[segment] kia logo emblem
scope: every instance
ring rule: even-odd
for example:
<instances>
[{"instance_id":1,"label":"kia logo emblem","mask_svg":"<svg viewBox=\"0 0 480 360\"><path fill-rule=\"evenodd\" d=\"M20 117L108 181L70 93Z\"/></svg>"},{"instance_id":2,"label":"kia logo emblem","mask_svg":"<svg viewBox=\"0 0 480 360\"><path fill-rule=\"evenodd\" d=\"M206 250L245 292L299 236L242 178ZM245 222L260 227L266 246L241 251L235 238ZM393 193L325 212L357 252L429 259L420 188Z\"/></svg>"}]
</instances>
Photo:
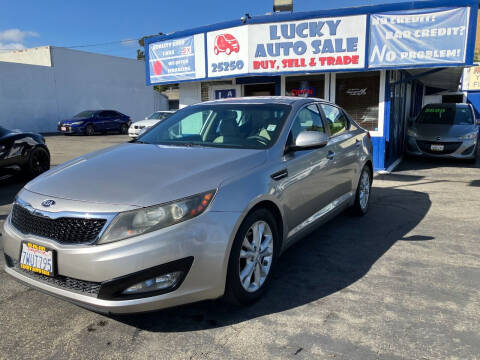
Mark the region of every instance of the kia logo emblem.
<instances>
[{"instance_id":1,"label":"kia logo emblem","mask_svg":"<svg viewBox=\"0 0 480 360\"><path fill-rule=\"evenodd\" d=\"M45 207L50 207L55 205L57 203L53 200L49 199L47 200L45 200L40 204Z\"/></svg>"}]
</instances>

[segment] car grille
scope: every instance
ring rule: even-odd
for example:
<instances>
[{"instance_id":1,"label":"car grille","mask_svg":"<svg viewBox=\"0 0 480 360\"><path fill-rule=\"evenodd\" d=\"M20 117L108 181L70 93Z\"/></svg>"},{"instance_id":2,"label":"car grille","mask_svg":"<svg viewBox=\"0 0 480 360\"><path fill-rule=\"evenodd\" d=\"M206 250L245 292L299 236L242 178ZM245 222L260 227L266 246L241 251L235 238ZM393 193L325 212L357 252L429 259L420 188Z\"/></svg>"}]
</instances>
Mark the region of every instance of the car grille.
<instances>
[{"instance_id":1,"label":"car grille","mask_svg":"<svg viewBox=\"0 0 480 360\"><path fill-rule=\"evenodd\" d=\"M13 268L18 272L28 277L33 280L39 281L55 287L64 289L86 295L90 296L97 297L102 283L79 280L74 278L58 275L54 277L51 277L36 273L31 272L20 268L19 262L13 259L7 255L5 255L6 261L8 266Z\"/></svg>"},{"instance_id":2,"label":"car grille","mask_svg":"<svg viewBox=\"0 0 480 360\"><path fill-rule=\"evenodd\" d=\"M454 153L461 145L463 143L459 142L437 142L425 141L417 140L417 144L421 151L426 152L424 153L442 155ZM431 145L441 145L445 146L443 151L439 151L431 150Z\"/></svg>"},{"instance_id":3,"label":"car grille","mask_svg":"<svg viewBox=\"0 0 480 360\"><path fill-rule=\"evenodd\" d=\"M34 214L16 203L13 207L11 219L12 225L22 233L34 235L51 239L64 244L73 244L90 243L96 240L106 222L106 219L93 219L69 217L62 217L57 219L53 219Z\"/></svg>"}]
</instances>

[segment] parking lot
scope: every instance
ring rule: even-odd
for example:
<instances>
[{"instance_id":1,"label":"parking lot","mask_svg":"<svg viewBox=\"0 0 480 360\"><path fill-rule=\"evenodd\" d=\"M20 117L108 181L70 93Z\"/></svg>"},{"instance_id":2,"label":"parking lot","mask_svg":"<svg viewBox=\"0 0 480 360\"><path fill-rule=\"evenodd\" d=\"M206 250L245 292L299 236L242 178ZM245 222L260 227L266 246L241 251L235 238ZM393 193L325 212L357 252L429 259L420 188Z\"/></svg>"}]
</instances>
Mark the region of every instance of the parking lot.
<instances>
[{"instance_id":1,"label":"parking lot","mask_svg":"<svg viewBox=\"0 0 480 360\"><path fill-rule=\"evenodd\" d=\"M107 358L209 359L278 358L309 359L480 359L480 221L480 159L475 165L449 161L408 160L403 162L393 174L375 176L370 212L363 219L342 214L294 246L281 257L270 289L260 301L247 308L232 307L219 300L199 303L142 315L111 317L97 314L19 284L3 271L4 259L0 258L0 359L40 358L85 359L102 357ZM87 137L69 136L51 136L46 139L52 155L52 165L56 165L81 154L129 140L125 135ZM25 184L17 176L0 179L0 222L4 221L16 192Z\"/></svg>"}]
</instances>

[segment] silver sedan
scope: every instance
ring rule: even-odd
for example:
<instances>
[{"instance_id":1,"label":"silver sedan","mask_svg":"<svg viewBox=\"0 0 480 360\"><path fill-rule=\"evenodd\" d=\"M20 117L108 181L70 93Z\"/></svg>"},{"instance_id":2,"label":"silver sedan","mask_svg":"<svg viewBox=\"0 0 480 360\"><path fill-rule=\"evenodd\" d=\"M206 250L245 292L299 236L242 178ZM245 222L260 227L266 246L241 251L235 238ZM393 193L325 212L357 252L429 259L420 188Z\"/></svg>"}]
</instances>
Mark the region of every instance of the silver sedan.
<instances>
[{"instance_id":1,"label":"silver sedan","mask_svg":"<svg viewBox=\"0 0 480 360\"><path fill-rule=\"evenodd\" d=\"M348 207L361 216L368 211L372 179L372 146L369 134L336 105L317 99L278 97L260 97L207 102L182 109L134 141L85 155L56 167L33 180L20 191L4 226L3 245L6 260L5 271L18 280L43 291L99 312L112 313L143 312L223 296L235 303L248 304L259 298L269 285L279 255L300 238Z\"/></svg>"}]
</instances>

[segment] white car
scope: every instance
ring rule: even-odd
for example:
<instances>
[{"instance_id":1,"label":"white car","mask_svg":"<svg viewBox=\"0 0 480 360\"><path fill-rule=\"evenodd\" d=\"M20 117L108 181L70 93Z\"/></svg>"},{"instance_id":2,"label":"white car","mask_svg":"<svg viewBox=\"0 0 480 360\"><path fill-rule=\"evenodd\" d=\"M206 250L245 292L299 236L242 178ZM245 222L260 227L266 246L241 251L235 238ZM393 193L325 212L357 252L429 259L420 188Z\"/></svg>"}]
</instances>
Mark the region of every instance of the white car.
<instances>
[{"instance_id":1,"label":"white car","mask_svg":"<svg viewBox=\"0 0 480 360\"><path fill-rule=\"evenodd\" d=\"M155 125L159 122L167 118L172 115L176 111L156 111L149 116L142 120L132 123L129 128L128 133L131 138L136 138L144 132L149 128L153 127Z\"/></svg>"}]
</instances>

